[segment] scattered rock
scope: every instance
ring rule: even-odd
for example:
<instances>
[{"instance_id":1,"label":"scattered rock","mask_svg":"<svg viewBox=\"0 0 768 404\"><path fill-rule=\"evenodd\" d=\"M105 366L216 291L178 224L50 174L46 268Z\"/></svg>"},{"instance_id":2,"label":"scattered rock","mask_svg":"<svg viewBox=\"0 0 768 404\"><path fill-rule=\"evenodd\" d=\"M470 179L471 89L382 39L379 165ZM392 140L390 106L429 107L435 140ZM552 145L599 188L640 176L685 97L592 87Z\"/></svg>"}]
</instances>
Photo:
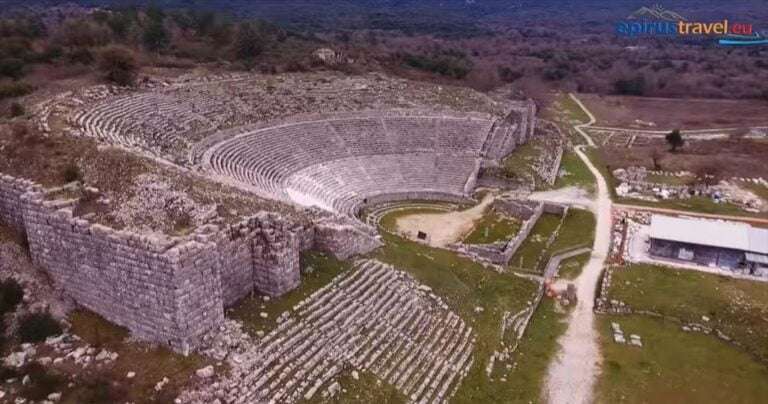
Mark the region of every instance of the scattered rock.
<instances>
[{"instance_id":1,"label":"scattered rock","mask_svg":"<svg viewBox=\"0 0 768 404\"><path fill-rule=\"evenodd\" d=\"M19 367L23 366L26 361L27 354L22 351L20 352L15 352L8 355L4 360L5 365L9 367Z\"/></svg>"},{"instance_id":2,"label":"scattered rock","mask_svg":"<svg viewBox=\"0 0 768 404\"><path fill-rule=\"evenodd\" d=\"M336 380L328 389L328 393L330 397L333 397L341 391L341 387L340 383Z\"/></svg>"},{"instance_id":3,"label":"scattered rock","mask_svg":"<svg viewBox=\"0 0 768 404\"><path fill-rule=\"evenodd\" d=\"M161 381L156 384L154 388L157 391L161 391L166 384L170 382L170 380L166 377L164 377Z\"/></svg>"},{"instance_id":4,"label":"scattered rock","mask_svg":"<svg viewBox=\"0 0 768 404\"><path fill-rule=\"evenodd\" d=\"M215 372L213 365L209 365L196 371L196 375L200 378L209 378L214 376Z\"/></svg>"},{"instance_id":5,"label":"scattered rock","mask_svg":"<svg viewBox=\"0 0 768 404\"><path fill-rule=\"evenodd\" d=\"M136 373L131 371L127 373L126 378L131 379L133 379L136 375Z\"/></svg>"},{"instance_id":6,"label":"scattered rock","mask_svg":"<svg viewBox=\"0 0 768 404\"><path fill-rule=\"evenodd\" d=\"M352 378L355 380L359 380L359 373L356 371L354 369L351 373Z\"/></svg>"}]
</instances>

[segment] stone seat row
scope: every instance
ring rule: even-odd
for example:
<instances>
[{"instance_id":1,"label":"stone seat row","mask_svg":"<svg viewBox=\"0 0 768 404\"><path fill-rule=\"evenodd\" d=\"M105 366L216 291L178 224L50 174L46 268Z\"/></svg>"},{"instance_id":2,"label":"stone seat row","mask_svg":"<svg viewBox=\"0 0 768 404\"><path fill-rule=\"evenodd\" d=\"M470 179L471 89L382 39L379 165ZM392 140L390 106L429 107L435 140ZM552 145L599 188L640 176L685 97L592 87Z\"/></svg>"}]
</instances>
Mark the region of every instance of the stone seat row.
<instances>
[{"instance_id":1,"label":"stone seat row","mask_svg":"<svg viewBox=\"0 0 768 404\"><path fill-rule=\"evenodd\" d=\"M225 389L238 389L239 402L296 402L315 394L321 386L326 385L349 363L361 370L369 370L419 402L445 402L450 394L449 389L455 386L465 374L471 361L474 339L471 328L456 315L442 308L442 304L419 289L417 283L409 276L376 261L361 261L350 271L298 304L292 316L264 338L259 348L241 358L243 365L234 371L233 379L224 383Z\"/></svg>"}]
</instances>

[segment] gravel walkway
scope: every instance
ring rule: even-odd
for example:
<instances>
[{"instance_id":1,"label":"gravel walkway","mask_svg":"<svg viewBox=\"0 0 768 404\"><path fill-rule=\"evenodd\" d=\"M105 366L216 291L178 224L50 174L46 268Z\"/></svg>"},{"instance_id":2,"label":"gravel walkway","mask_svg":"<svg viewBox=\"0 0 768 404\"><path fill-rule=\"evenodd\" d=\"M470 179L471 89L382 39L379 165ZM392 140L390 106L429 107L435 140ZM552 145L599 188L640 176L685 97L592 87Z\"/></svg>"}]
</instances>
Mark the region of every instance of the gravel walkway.
<instances>
[{"instance_id":1,"label":"gravel walkway","mask_svg":"<svg viewBox=\"0 0 768 404\"><path fill-rule=\"evenodd\" d=\"M609 251L611 231L611 200L605 179L600 172L583 152L583 145L576 149L577 155L581 158L596 177L598 188L597 198L592 208L597 218L596 240L591 257L580 276L575 280L578 293L578 303L568 319L569 323L566 333L559 339L560 349L555 360L550 364L546 385L546 396L549 403L554 404L592 403L594 384L599 373L601 356L598 345L598 334L595 328L593 307L599 278ZM574 95L570 96L583 108L590 118L590 123L575 126L576 130L587 139L588 144L595 145L582 128L591 125L596 120Z\"/></svg>"}]
</instances>

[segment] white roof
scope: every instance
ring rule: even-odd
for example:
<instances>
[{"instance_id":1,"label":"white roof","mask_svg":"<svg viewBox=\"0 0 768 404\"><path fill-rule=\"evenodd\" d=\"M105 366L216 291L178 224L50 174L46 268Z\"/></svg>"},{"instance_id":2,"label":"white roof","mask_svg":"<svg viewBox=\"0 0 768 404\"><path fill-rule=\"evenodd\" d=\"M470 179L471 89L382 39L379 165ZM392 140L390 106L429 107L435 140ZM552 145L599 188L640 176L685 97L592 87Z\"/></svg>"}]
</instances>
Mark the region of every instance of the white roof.
<instances>
[{"instance_id":1,"label":"white roof","mask_svg":"<svg viewBox=\"0 0 768 404\"><path fill-rule=\"evenodd\" d=\"M768 229L756 228L751 228L749 238L750 242L750 246L749 251L760 253L768 255Z\"/></svg>"},{"instance_id":2,"label":"white roof","mask_svg":"<svg viewBox=\"0 0 768 404\"><path fill-rule=\"evenodd\" d=\"M653 215L651 221L651 229L650 234L651 238L672 241L752 252L763 254L768 254L768 229L756 228L744 223L682 218L659 215Z\"/></svg>"}]
</instances>

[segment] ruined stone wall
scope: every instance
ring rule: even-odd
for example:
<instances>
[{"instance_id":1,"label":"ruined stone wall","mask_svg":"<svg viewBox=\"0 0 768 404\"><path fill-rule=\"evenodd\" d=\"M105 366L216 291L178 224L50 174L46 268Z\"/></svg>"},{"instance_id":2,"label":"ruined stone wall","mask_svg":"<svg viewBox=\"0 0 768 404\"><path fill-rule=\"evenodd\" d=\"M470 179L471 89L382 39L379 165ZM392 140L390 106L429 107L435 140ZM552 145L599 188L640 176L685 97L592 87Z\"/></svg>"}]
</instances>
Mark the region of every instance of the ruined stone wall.
<instances>
[{"instance_id":1,"label":"ruined stone wall","mask_svg":"<svg viewBox=\"0 0 768 404\"><path fill-rule=\"evenodd\" d=\"M23 195L24 212L23 219L33 262L47 270L53 280L55 286L84 307L99 314L108 320L129 329L138 338L167 344L178 351L187 351L198 343L202 334L212 329L223 321L223 307L218 279L208 245L192 241L177 245L175 241L113 230L72 216L72 203L68 201L45 201L45 194L32 192Z\"/></svg>"},{"instance_id":2,"label":"ruined stone wall","mask_svg":"<svg viewBox=\"0 0 768 404\"><path fill-rule=\"evenodd\" d=\"M514 239L510 240L505 247L504 251L505 263L508 263L520 246L527 238L534 227L538 220L544 212L544 208L543 204L536 207L533 213L526 219L517 235L516 235Z\"/></svg>"},{"instance_id":3,"label":"ruined stone wall","mask_svg":"<svg viewBox=\"0 0 768 404\"><path fill-rule=\"evenodd\" d=\"M229 307L252 292L254 288L253 253L253 234L248 228L239 228L234 226L222 232L216 242L218 255L225 260L219 264L219 271L224 305Z\"/></svg>"},{"instance_id":4,"label":"ruined stone wall","mask_svg":"<svg viewBox=\"0 0 768 404\"><path fill-rule=\"evenodd\" d=\"M334 217L327 217L316 222L315 229L315 238L314 249L325 252L333 253L338 258L343 260L355 255L365 254L381 246L380 238L374 229L348 218Z\"/></svg>"},{"instance_id":5,"label":"ruined stone wall","mask_svg":"<svg viewBox=\"0 0 768 404\"><path fill-rule=\"evenodd\" d=\"M459 204L477 202L464 195L440 192L403 192L399 193L390 193L371 196L367 197L367 204L358 208L361 209L366 206L373 206L383 204L388 202L401 201L405 200L410 201L426 200L433 201L440 201Z\"/></svg>"},{"instance_id":6,"label":"ruined stone wall","mask_svg":"<svg viewBox=\"0 0 768 404\"><path fill-rule=\"evenodd\" d=\"M32 261L48 271L56 287L84 307L99 314L113 323L126 327L138 338L166 344L178 351L187 352L199 344L202 336L218 327L224 321L224 308L235 303L253 291L272 296L279 296L297 287L300 282L299 252L313 247L334 254L343 259L370 251L380 245L375 232L346 218L330 218L319 223L296 224L274 213L262 212L237 224L221 228L214 225L203 226L187 237L170 237L119 231L73 216L73 209L79 200L46 200L52 193L35 184L0 175L0 221L27 233Z\"/></svg>"},{"instance_id":7,"label":"ruined stone wall","mask_svg":"<svg viewBox=\"0 0 768 404\"><path fill-rule=\"evenodd\" d=\"M534 213L538 205L537 202L503 198L499 198L493 201L493 209L502 213L508 216L519 218L522 220L528 220Z\"/></svg>"},{"instance_id":8,"label":"ruined stone wall","mask_svg":"<svg viewBox=\"0 0 768 404\"><path fill-rule=\"evenodd\" d=\"M23 208L24 204L21 199L22 194L32 191L42 191L42 188L30 181L16 178L0 173L0 222L8 225L18 231L24 231L23 216Z\"/></svg>"},{"instance_id":9,"label":"ruined stone wall","mask_svg":"<svg viewBox=\"0 0 768 404\"><path fill-rule=\"evenodd\" d=\"M536 127L536 104L531 100L521 102L515 102L507 108L505 117L495 123L492 129L484 151L486 156L491 159L500 160L514 151L518 145L522 144L532 138Z\"/></svg>"}]
</instances>

